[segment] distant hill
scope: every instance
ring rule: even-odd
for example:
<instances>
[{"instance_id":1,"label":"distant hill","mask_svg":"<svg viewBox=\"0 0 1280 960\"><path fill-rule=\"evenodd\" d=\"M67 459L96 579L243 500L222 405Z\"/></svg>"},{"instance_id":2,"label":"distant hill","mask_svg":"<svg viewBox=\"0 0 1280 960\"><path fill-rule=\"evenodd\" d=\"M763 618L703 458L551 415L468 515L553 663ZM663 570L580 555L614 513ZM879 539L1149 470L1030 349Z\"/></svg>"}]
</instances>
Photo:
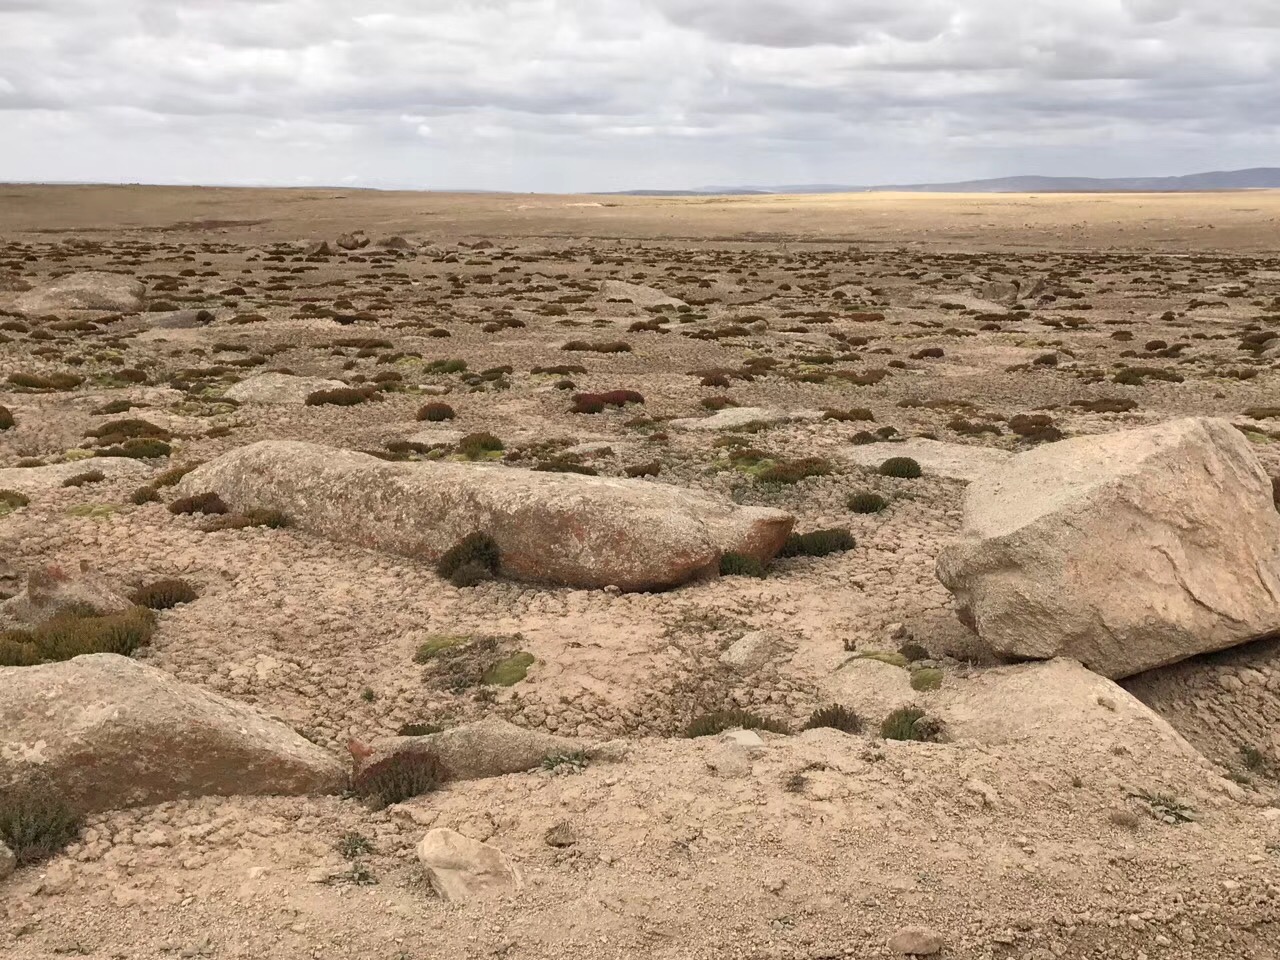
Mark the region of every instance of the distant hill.
<instances>
[{"instance_id":1,"label":"distant hill","mask_svg":"<svg viewBox=\"0 0 1280 960\"><path fill-rule=\"evenodd\" d=\"M1107 178L1020 176L939 183L867 186L836 184L813 184L742 187L715 186L675 191L649 190L621 191L629 195L751 195L863 192L1011 193L1081 192L1086 193L1129 192L1184 192L1259 189L1280 189L1280 168L1253 168L1236 171L1219 171L1169 177Z\"/></svg>"}]
</instances>

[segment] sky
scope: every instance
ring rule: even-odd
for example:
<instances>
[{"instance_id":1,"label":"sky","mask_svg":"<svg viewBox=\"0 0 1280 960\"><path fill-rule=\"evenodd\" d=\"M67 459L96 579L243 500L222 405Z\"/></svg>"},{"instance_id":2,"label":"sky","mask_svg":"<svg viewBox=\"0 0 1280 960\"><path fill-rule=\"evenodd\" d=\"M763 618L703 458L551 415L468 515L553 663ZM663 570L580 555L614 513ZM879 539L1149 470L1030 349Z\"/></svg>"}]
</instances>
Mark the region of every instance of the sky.
<instances>
[{"instance_id":1,"label":"sky","mask_svg":"<svg viewBox=\"0 0 1280 960\"><path fill-rule=\"evenodd\" d=\"M1144 176L1280 165L1280 0L0 0L0 180L365 186L558 192L739 185L911 183L1012 175Z\"/></svg>"}]
</instances>

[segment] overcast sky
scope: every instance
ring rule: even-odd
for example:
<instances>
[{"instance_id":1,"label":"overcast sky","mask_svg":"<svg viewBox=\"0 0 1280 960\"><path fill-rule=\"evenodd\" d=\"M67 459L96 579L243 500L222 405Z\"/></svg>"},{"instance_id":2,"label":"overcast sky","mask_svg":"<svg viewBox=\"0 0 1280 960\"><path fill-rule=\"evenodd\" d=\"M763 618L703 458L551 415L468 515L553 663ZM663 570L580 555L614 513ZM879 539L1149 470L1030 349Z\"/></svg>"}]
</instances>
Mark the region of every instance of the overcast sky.
<instances>
[{"instance_id":1,"label":"overcast sky","mask_svg":"<svg viewBox=\"0 0 1280 960\"><path fill-rule=\"evenodd\" d=\"M884 183L946 180L1014 174L1148 175L1280 165L1280 0L116 0L0 0L0 179L197 183L346 184L561 192L718 184Z\"/></svg>"}]
</instances>

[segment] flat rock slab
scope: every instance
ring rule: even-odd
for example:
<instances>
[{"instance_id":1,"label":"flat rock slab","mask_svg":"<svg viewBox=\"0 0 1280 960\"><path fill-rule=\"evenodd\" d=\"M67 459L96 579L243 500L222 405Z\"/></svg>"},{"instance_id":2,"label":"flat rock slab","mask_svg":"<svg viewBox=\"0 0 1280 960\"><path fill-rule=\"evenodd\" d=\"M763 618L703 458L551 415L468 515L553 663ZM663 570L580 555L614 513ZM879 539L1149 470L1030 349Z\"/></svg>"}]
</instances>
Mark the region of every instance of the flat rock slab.
<instances>
[{"instance_id":1,"label":"flat rock slab","mask_svg":"<svg viewBox=\"0 0 1280 960\"><path fill-rule=\"evenodd\" d=\"M738 429L754 423L775 424L799 420L820 420L823 415L823 411L813 410L785 411L769 408L745 407L733 407L719 411L708 417L675 419L668 424L673 428L698 432L711 432Z\"/></svg>"},{"instance_id":2,"label":"flat rock slab","mask_svg":"<svg viewBox=\"0 0 1280 960\"><path fill-rule=\"evenodd\" d=\"M0 469L0 489L14 490L28 495L59 488L69 478L94 470L100 470L108 480L123 478L139 478L148 475L155 468L142 461L124 457L95 457L81 460L38 467Z\"/></svg>"},{"instance_id":3,"label":"flat rock slab","mask_svg":"<svg viewBox=\"0 0 1280 960\"><path fill-rule=\"evenodd\" d=\"M996 448L949 443L922 438L916 438L903 441L868 444L845 449L840 455L844 460L863 466L878 466L891 457L909 457L919 462L925 474L958 480L973 481L1005 466L1015 455Z\"/></svg>"},{"instance_id":4,"label":"flat rock slab","mask_svg":"<svg viewBox=\"0 0 1280 960\"><path fill-rule=\"evenodd\" d=\"M71 310L131 313L141 309L146 290L144 285L130 276L100 271L89 271L63 276L40 284L17 298L14 305L18 311L31 315L54 313Z\"/></svg>"},{"instance_id":5,"label":"flat rock slab","mask_svg":"<svg viewBox=\"0 0 1280 960\"><path fill-rule=\"evenodd\" d=\"M1255 639L1280 630L1280 515L1274 506L1271 482L1243 435L1223 419L1189 418L1133 430L1060 441L1020 454L1003 468L975 481L966 491L961 539L944 547L937 562L938 579L955 595L961 619L998 655L1022 660L1069 656L1107 677L1118 678Z\"/></svg>"},{"instance_id":6,"label":"flat rock slab","mask_svg":"<svg viewBox=\"0 0 1280 960\"><path fill-rule=\"evenodd\" d=\"M179 496L215 490L233 508L282 510L298 528L338 540L431 562L472 533L486 532L500 548L501 575L519 580L585 588L614 586L627 591L664 589L717 574L721 555L732 550L766 562L775 556L794 526L794 516L774 509L742 507L706 495L648 481L522 470L495 464L435 462L395 463L358 453L293 441L264 441L231 452L186 475L176 489Z\"/></svg>"},{"instance_id":7,"label":"flat rock slab","mask_svg":"<svg viewBox=\"0 0 1280 960\"><path fill-rule=\"evenodd\" d=\"M304 406L308 396L317 391L344 388L349 385L341 381L321 378L295 376L278 373L262 373L237 383L226 391L225 396L240 403L253 403Z\"/></svg>"},{"instance_id":8,"label":"flat rock slab","mask_svg":"<svg viewBox=\"0 0 1280 960\"><path fill-rule=\"evenodd\" d=\"M292 795L336 793L348 783L345 766L333 755L265 715L134 660L111 654L95 654L41 666L0 668L0 787L39 780L49 783L85 813L212 795Z\"/></svg>"}]
</instances>

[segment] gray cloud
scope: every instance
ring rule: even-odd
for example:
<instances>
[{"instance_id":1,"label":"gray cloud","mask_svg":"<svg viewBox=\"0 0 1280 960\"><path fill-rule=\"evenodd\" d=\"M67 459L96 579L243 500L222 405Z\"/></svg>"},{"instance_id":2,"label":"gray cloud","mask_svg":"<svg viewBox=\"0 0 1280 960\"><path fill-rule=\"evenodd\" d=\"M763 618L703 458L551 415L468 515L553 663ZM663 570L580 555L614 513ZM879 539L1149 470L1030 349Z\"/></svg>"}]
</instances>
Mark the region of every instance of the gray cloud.
<instances>
[{"instance_id":1,"label":"gray cloud","mask_svg":"<svg viewBox=\"0 0 1280 960\"><path fill-rule=\"evenodd\" d=\"M958 178L1026 172L1110 175L1172 172L1280 163L1280 7L1267 0L937 0L365 0L0 0L0 178L204 182L354 183L557 190L761 182L873 182Z\"/></svg>"}]
</instances>

